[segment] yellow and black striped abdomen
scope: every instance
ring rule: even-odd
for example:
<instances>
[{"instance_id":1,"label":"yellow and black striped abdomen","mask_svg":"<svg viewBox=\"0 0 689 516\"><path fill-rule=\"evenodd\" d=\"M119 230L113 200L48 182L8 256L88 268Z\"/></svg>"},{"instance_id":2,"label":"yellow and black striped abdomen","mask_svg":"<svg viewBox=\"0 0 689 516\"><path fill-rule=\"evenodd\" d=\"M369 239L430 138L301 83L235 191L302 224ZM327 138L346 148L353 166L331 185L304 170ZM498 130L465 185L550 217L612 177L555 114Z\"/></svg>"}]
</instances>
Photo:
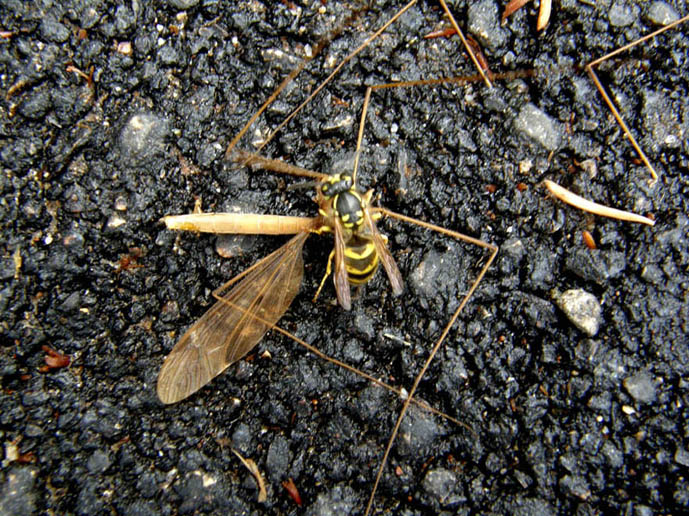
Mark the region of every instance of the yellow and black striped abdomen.
<instances>
[{"instance_id":1,"label":"yellow and black striped abdomen","mask_svg":"<svg viewBox=\"0 0 689 516\"><path fill-rule=\"evenodd\" d=\"M356 285L363 284L369 281L373 276L378 268L379 258L376 249L372 240L363 238L354 237L345 247L345 264L349 282Z\"/></svg>"}]
</instances>

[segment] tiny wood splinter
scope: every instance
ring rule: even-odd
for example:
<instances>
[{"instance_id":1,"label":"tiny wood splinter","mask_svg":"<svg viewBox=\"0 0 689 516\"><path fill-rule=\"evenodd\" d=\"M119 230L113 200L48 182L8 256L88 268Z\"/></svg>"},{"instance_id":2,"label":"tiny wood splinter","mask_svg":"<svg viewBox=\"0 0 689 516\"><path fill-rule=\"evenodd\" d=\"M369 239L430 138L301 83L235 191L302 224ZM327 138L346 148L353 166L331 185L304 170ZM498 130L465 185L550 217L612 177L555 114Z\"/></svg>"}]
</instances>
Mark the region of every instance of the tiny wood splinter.
<instances>
[{"instance_id":1,"label":"tiny wood splinter","mask_svg":"<svg viewBox=\"0 0 689 516\"><path fill-rule=\"evenodd\" d=\"M598 215L630 222L639 223L653 226L655 221L647 217L599 204L584 198L568 190L554 182L546 179L543 183L550 192L557 198L570 205L585 211Z\"/></svg>"}]
</instances>

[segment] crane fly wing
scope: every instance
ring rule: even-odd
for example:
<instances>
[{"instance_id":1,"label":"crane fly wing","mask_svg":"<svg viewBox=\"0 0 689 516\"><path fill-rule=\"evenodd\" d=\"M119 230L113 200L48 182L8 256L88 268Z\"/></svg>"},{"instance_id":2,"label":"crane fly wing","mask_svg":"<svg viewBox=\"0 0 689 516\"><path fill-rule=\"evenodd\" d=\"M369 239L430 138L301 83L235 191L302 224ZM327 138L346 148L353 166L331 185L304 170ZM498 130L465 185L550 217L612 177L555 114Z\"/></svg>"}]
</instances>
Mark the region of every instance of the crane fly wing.
<instances>
[{"instance_id":1,"label":"crane fly wing","mask_svg":"<svg viewBox=\"0 0 689 516\"><path fill-rule=\"evenodd\" d=\"M188 329L167 357L159 374L157 386L158 397L165 404L175 403L189 396L204 386L230 365L241 358L255 346L270 328L274 326L293 301L300 287L304 271L302 249L309 232L304 232L297 235L280 248L254 265L235 285L236 277L213 294L219 299L201 318Z\"/></svg>"},{"instance_id":2,"label":"crane fly wing","mask_svg":"<svg viewBox=\"0 0 689 516\"><path fill-rule=\"evenodd\" d=\"M376 251L390 281L393 293L396 297L403 292L404 286L402 277L396 262L387 247L386 241L377 228L375 223L368 209L364 209L364 214L365 222L370 232Z\"/></svg>"},{"instance_id":3,"label":"crane fly wing","mask_svg":"<svg viewBox=\"0 0 689 516\"><path fill-rule=\"evenodd\" d=\"M345 257L345 243L341 225L337 219L334 224L334 239L335 267L333 275L333 279L338 301L343 309L348 310L351 308L351 302L350 287L346 268Z\"/></svg>"}]
</instances>

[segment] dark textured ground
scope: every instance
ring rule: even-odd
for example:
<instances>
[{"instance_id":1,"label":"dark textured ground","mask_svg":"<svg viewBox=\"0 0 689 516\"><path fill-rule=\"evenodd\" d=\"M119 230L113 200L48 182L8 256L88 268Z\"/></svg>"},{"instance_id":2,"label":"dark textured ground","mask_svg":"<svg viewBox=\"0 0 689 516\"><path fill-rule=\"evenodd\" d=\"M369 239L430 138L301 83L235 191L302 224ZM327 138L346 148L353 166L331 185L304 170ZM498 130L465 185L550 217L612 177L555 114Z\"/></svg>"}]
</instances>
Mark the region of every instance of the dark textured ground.
<instances>
[{"instance_id":1,"label":"dark textured ground","mask_svg":"<svg viewBox=\"0 0 689 516\"><path fill-rule=\"evenodd\" d=\"M198 197L207 212L238 204L256 212L312 214L310 196L283 188L292 181L263 171L234 170L223 159L225 146L306 49L347 17L353 6L329 1L298 10L257 2L235 3L171 1L156 5L83 0L58 4L5 1L0 9L1 28L12 33L0 42L1 135L0 222L2 226L0 439L5 447L0 474L0 513L151 514L201 513L360 514L401 403L371 384L309 355L292 342L269 334L254 354L187 401L166 408L156 400L155 385L159 367L181 332L211 304L211 291L285 240L263 237L244 243L244 256L225 260L215 252L215 237L171 234L158 221L163 215L190 212ZM377 509L400 513L645 514L685 512L689 503L689 416L687 187L689 107L686 103L689 42L685 26L602 67L602 74L662 178L654 187L585 75L570 70L656 28L647 16L650 2L561 0L545 33L536 34L534 7L525 7L483 44L493 71L542 69L540 78L498 83L490 92L481 84L378 94L373 100L361 183L376 188L385 207L499 244L502 251L422 383L421 398L467 423L475 434L415 410L405 422L376 499ZM281 324L327 352L398 385L409 387L432 341L480 265L480 251L401 224L381 223L409 286L403 298L392 298L384 274L378 274L348 314L333 305L330 285L315 305L310 300L324 269L331 242L314 236L306 245L306 279L301 293ZM321 171L353 151L365 84L472 73L456 39L421 40L421 36L446 24L435 2L421 2L359 58L266 149L266 154ZM656 217L654 228L595 218L550 200L538 184L550 177L594 200ZM587 337L554 305L552 294L574 288L586 289L602 302L602 324L597 336ZM342 57L393 13L395 7L378 1L321 54L325 60ZM330 70L319 57L255 127L261 130L276 123ZM523 137L513 123L526 103L534 103L557 124L546 146ZM255 484L230 447L255 460L268 481L268 502L257 504ZM46 345L72 357L70 367L41 373ZM291 476L305 501L299 509L280 485ZM594 252L582 245L581 231L588 228L599 244ZM413 175L402 180L396 171L402 153ZM464 25L470 13L459 1L453 11ZM92 89L69 65L93 75ZM117 51L121 42L131 42L131 56ZM140 255L127 269L122 255ZM677 12L688 13L686 1L676 1ZM402 337L411 347L383 335Z\"/></svg>"}]
</instances>

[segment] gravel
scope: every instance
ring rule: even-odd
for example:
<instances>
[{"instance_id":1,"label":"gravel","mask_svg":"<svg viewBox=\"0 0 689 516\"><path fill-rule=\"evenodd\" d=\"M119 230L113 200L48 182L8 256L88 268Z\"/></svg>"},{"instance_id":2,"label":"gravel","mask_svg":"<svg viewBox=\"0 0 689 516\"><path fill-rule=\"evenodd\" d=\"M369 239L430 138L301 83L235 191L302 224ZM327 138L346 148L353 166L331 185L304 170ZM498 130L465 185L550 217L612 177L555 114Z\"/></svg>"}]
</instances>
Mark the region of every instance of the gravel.
<instances>
[{"instance_id":1,"label":"gravel","mask_svg":"<svg viewBox=\"0 0 689 516\"><path fill-rule=\"evenodd\" d=\"M189 399L167 407L159 402L154 388L161 363L183 331L212 304L212 291L286 241L278 236L218 243L212 235L172 234L159 222L162 216L239 206L255 212L313 216L316 210L309 191L286 189L301 180L252 169L237 169L223 158L227 144L298 61L352 13L354 2L257 2L170 1L158 2L63 1L2 3L0 150L0 247L0 375L0 514L361 514L401 405L398 396L315 356L272 331L249 356ZM686 2L556 2L547 31L535 33L536 8L530 3L498 27L503 3L490 0L452 7L462 27L470 14L493 72L537 69L536 77L497 80L490 91L481 83L375 91L368 114L359 180L386 208L502 246L498 257L451 331L420 385L418 398L466 424L466 429L414 406L395 443L375 499L376 511L397 514L462 513L565 514L575 513L676 514L688 511L687 464L689 225L687 211L689 39L685 25L598 67L599 74L661 177L655 185L580 67L689 10ZM408 391L461 295L468 290L487 254L481 248L399 222L383 220L379 225L407 283L403 296L394 298L382 270L357 296L349 313L335 306L331 281L312 303L333 244L328 236L310 238L305 247L306 280L280 325L322 350ZM335 78L261 153L322 172L353 155L366 85L474 73L456 39L421 37L447 25L436 2L420 2ZM251 149L332 70L334 64L394 14L398 5L381 0L352 20L248 131L239 146ZM593 217L549 198L539 184L547 177L597 202L655 217L653 228ZM598 333L583 334L556 306L551 292L584 291L601 303ZM258 504L255 479L231 450L255 461L267 482L268 501ZM304 501L300 509L280 484L291 477ZM70 356L69 368L51 368L48 349ZM583 245L582 230L592 233L598 249ZM533 136L517 119L544 129Z\"/></svg>"}]
</instances>

